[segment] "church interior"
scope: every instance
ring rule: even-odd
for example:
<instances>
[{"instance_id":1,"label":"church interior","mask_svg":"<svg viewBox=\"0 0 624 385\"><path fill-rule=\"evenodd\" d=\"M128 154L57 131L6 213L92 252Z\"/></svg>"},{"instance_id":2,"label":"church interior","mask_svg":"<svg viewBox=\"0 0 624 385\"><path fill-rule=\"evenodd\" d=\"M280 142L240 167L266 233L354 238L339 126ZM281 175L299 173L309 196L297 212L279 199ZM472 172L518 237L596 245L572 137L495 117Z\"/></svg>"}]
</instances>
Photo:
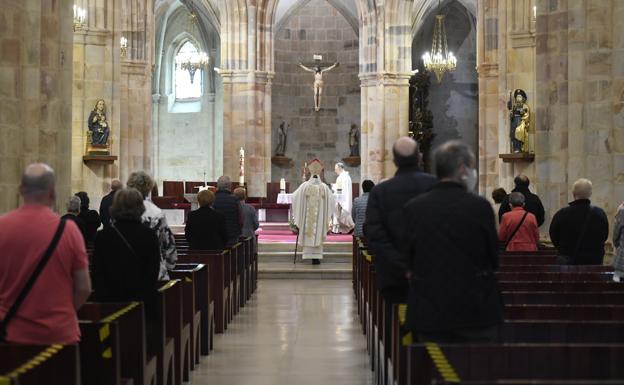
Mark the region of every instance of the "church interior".
<instances>
[{"instance_id":1,"label":"church interior","mask_svg":"<svg viewBox=\"0 0 624 385\"><path fill-rule=\"evenodd\" d=\"M23 205L24 170L32 163L46 163L55 171L55 213L65 214L69 197L84 191L96 211L117 180L124 184L139 170L153 178L148 200L162 212L174 238L178 264L159 289L160 330L147 330L140 302L103 305L91 300L77 313L82 338L79 344L12 345L0 343L0 384L56 383L161 385L198 384L446 384L624 384L624 368L617 359L624 348L624 286L620 286L619 241L624 215L624 33L617 25L624 17L623 0L0 0L0 218ZM512 251L505 249L525 222L525 215L499 251L496 274L504 313L496 343L422 342L408 325L416 306L404 300L390 300L379 280L384 271L373 235L357 233L356 200L368 195L363 182L373 181L372 192L398 175L396 142L406 136L418 142L421 172L437 174L436 154L449 143L462 143L474 159L476 178L474 193L490 203L492 214L511 204L519 175L542 205L533 251ZM259 222L254 234L217 251L195 252L185 233L190 214L203 205L200 191L221 189L224 175L231 180L228 190L241 187ZM572 202L590 179L591 211L574 228L581 237L599 230L587 222L594 206L603 214L608 231L601 242L602 262L589 264L560 263L563 253L552 233L557 215ZM311 236L304 226L328 227L299 213L317 191L331 218L332 227ZM0 315L5 315L11 305L2 293L4 275L0 261ZM505 189L503 203L493 197L500 188ZM151 347L152 333L159 333L157 347ZM399 251L403 241L388 239ZM528 197L521 202L530 213ZM308 238L321 239L309 247ZM90 258L94 246L86 242Z\"/></svg>"}]
</instances>

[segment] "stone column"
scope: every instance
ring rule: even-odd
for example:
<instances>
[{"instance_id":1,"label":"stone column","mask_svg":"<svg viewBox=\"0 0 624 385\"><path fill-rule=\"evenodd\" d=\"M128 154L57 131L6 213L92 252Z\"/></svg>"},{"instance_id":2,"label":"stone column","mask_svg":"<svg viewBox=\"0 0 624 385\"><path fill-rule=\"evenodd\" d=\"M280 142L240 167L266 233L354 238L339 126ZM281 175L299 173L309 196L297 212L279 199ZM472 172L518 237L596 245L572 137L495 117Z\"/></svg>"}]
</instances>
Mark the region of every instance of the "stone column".
<instances>
[{"instance_id":1,"label":"stone column","mask_svg":"<svg viewBox=\"0 0 624 385\"><path fill-rule=\"evenodd\" d=\"M361 104L362 128L361 133L362 179L370 178L376 181L392 176L396 169L393 163L392 147L397 138L407 135L409 130L409 82L410 74L372 73L360 74L361 84Z\"/></svg>"},{"instance_id":2,"label":"stone column","mask_svg":"<svg viewBox=\"0 0 624 385\"><path fill-rule=\"evenodd\" d=\"M52 2L45 0L4 0L0 18L0 107L0 185L0 214L16 208L19 204L18 188L22 171L27 164L38 161L45 162L55 168L57 176L57 210L64 210L64 202L70 193L71 127L71 111L72 89L71 85L72 45L72 2L67 0Z\"/></svg>"},{"instance_id":3,"label":"stone column","mask_svg":"<svg viewBox=\"0 0 624 385\"><path fill-rule=\"evenodd\" d=\"M233 181L238 181L239 171L239 150L242 146L245 150L245 182L247 183L249 196L266 196L266 183L271 177L271 85L272 73L261 71L235 70L222 70L221 75L223 80L224 108L223 121L224 127L223 164L224 174L231 177Z\"/></svg>"}]
</instances>

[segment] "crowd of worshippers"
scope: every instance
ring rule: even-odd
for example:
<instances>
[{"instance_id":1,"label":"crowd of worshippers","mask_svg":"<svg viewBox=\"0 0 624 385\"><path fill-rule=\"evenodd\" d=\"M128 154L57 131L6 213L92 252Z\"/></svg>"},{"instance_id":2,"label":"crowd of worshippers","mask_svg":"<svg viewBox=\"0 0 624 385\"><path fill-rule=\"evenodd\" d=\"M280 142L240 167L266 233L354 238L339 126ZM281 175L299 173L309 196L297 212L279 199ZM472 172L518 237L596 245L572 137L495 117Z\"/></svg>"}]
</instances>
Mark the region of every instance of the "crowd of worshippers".
<instances>
[{"instance_id":1,"label":"crowd of worshippers","mask_svg":"<svg viewBox=\"0 0 624 385\"><path fill-rule=\"evenodd\" d=\"M80 336L76 312L87 299L102 302L144 301L148 335L151 331L156 314L155 303L158 281L169 279L169 271L175 267L177 256L175 240L164 214L149 198L155 182L150 175L142 171L134 172L129 176L125 188L120 180L112 180L110 193L102 199L99 212L90 208L90 201L87 192L78 192L66 200L66 214L60 218L53 210L57 197L54 170L45 164L39 163L28 166L23 174L19 190L24 202L19 208L0 217L0 250L4 251L0 263L0 342L43 345L78 343ZM230 178L224 176L219 179L216 193L205 189L197 195L201 208L190 213L186 228L186 236L192 248L213 250L222 249L237 242L241 236L252 236L259 225L255 208L245 203L246 191L238 187L232 194ZM89 261L87 249L92 249L92 256Z\"/></svg>"},{"instance_id":2,"label":"crowd of worshippers","mask_svg":"<svg viewBox=\"0 0 624 385\"><path fill-rule=\"evenodd\" d=\"M405 136L393 145L393 156L397 171L393 177L376 185L366 196L365 214L358 210L358 217L363 218L363 235L373 255L378 287L384 299L386 319L391 319L393 304L407 303L407 327L423 342L467 342L496 340L499 326L503 319L503 301L495 276L500 250L532 252L538 249L539 228L545 221L545 210L538 196L529 190L529 179L522 175L515 178L515 186L510 195L500 188L494 191L493 198L499 206L498 216L489 201L475 193L477 182L476 159L469 146L457 141L446 142L434 151L433 158L435 176L422 171L422 157L417 142ZM558 251L558 263L563 264L602 264L608 235L608 221L604 210L591 204L592 184L588 179L580 179L571 187L574 200L555 214L551 221L549 232L553 244ZM624 226L624 204L618 209L613 238L615 247L619 247ZM624 251L618 250L614 261L616 281L624 272ZM391 339L391 323L385 323L386 340Z\"/></svg>"}]
</instances>

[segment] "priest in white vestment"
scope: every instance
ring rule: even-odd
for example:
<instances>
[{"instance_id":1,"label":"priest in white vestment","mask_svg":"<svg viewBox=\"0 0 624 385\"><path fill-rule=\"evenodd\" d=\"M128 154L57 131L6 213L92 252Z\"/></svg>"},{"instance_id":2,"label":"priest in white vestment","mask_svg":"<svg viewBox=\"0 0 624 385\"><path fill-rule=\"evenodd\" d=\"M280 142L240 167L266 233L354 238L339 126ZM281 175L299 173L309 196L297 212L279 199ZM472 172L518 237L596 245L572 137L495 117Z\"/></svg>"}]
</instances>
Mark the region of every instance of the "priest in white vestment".
<instances>
[{"instance_id":1,"label":"priest in white vestment","mask_svg":"<svg viewBox=\"0 0 624 385\"><path fill-rule=\"evenodd\" d=\"M338 175L335 186L336 192L336 203L334 211L332 231L335 233L340 233L347 234L353 230L355 225L351 216L352 206L352 182L350 176L343 163L337 163L335 166L335 171Z\"/></svg>"},{"instance_id":2,"label":"priest in white vestment","mask_svg":"<svg viewBox=\"0 0 624 385\"><path fill-rule=\"evenodd\" d=\"M325 240L331 224L331 218L335 202L331 189L321 181L320 175L322 170L322 166L319 160L315 159L309 164L308 168L311 174L310 179L302 184L293 194L292 210L294 223L299 228L299 240L303 247L303 259L312 259L313 264L319 264L323 256L323 244Z\"/></svg>"}]
</instances>

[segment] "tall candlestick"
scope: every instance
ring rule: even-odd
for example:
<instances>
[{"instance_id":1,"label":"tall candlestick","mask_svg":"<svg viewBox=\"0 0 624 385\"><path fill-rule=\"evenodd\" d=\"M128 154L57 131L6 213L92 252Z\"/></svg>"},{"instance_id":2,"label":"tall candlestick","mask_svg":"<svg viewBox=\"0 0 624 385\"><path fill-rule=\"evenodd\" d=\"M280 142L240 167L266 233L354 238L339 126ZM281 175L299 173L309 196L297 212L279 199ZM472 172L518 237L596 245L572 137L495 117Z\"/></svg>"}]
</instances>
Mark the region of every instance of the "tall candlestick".
<instances>
[{"instance_id":1,"label":"tall candlestick","mask_svg":"<svg viewBox=\"0 0 624 385\"><path fill-rule=\"evenodd\" d=\"M239 185L243 186L245 182L244 173L244 164L245 152L243 148L244 147L241 147L239 152L240 162Z\"/></svg>"},{"instance_id":2,"label":"tall candlestick","mask_svg":"<svg viewBox=\"0 0 624 385\"><path fill-rule=\"evenodd\" d=\"M286 183L284 178L281 178L280 181L280 191L284 193L286 192Z\"/></svg>"}]
</instances>

